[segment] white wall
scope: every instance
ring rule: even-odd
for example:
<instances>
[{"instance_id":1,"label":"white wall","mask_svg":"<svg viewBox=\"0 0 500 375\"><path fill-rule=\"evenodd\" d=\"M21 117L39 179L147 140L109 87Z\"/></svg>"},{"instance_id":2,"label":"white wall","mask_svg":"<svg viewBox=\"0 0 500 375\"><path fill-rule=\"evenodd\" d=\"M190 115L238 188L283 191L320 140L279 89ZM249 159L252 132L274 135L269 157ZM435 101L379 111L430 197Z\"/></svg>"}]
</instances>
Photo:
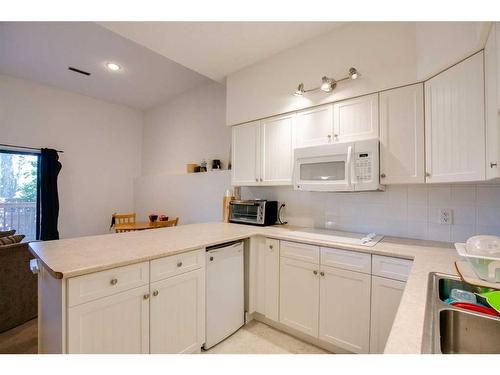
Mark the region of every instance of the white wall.
<instances>
[{"instance_id":1,"label":"white wall","mask_svg":"<svg viewBox=\"0 0 500 375\"><path fill-rule=\"evenodd\" d=\"M323 103L335 101L423 80L471 54L484 46L489 23L475 22L418 22L387 23L383 22L360 22L351 23L243 69L227 77L227 124L232 125L258 119ZM357 81L340 83L331 95L320 92L307 94L300 98L292 95L299 83L303 82L306 88L318 87L324 75L338 79L346 76L350 66L356 67L362 75Z\"/></svg>"},{"instance_id":2,"label":"white wall","mask_svg":"<svg viewBox=\"0 0 500 375\"><path fill-rule=\"evenodd\" d=\"M213 83L188 91L162 106L156 107L145 112L143 139L142 175L186 173L186 163L200 163L203 158L207 161L213 159L221 159L226 169L229 156L231 137L231 131L225 125L225 106L226 96L225 87L217 83Z\"/></svg>"},{"instance_id":3,"label":"white wall","mask_svg":"<svg viewBox=\"0 0 500 375\"><path fill-rule=\"evenodd\" d=\"M422 185L388 186L386 192L338 193L299 192L289 187L262 188L256 187L242 188L243 198L259 198L277 200L287 203L282 216L291 224L303 226L324 228L329 221L334 229L362 232L375 232L383 234L421 239L460 242L475 234L491 234L500 235L500 185L485 184L475 185ZM440 225L438 213L440 208L448 208L453 210L453 225Z\"/></svg>"},{"instance_id":4,"label":"white wall","mask_svg":"<svg viewBox=\"0 0 500 375\"><path fill-rule=\"evenodd\" d=\"M186 170L186 163L200 163L203 158L208 162L212 159L222 159L223 168L227 168L231 138L231 129L225 126L225 88L216 82L187 92L162 106L146 111L143 138L142 170L143 176L136 179L134 201L135 209L139 217L144 218L153 213L165 214L171 217L178 216L181 224L221 220L222 198L226 189L230 188L230 171L218 171L187 175Z\"/></svg>"},{"instance_id":5,"label":"white wall","mask_svg":"<svg viewBox=\"0 0 500 375\"><path fill-rule=\"evenodd\" d=\"M179 216L179 224L186 224L203 222L222 221L222 201L225 191L231 187L230 176L230 171L224 170L192 174L161 174L144 176L135 180L135 206L138 217L147 218L151 213L168 215L170 219Z\"/></svg>"},{"instance_id":6,"label":"white wall","mask_svg":"<svg viewBox=\"0 0 500 375\"><path fill-rule=\"evenodd\" d=\"M133 209L133 179L140 174L141 145L142 141L142 112L122 106L109 103L88 97L6 76L0 74L0 142L25 146L57 148L65 151L59 156L63 167L58 179L60 204L59 229L61 237L71 237L104 233L108 231L111 213L116 212L126 212Z\"/></svg>"}]
</instances>

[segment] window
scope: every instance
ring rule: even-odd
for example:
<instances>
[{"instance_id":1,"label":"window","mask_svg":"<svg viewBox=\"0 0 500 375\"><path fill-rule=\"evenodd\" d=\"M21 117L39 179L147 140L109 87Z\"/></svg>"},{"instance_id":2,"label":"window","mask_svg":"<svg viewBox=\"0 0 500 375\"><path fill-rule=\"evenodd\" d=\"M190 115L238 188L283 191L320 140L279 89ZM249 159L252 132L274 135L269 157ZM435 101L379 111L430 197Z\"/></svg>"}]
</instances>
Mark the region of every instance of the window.
<instances>
[{"instance_id":1,"label":"window","mask_svg":"<svg viewBox=\"0 0 500 375\"><path fill-rule=\"evenodd\" d=\"M0 150L0 231L15 229L17 234L23 234L26 236L25 240L33 240L38 239L39 215L38 211L39 191L39 154L26 152Z\"/></svg>"}]
</instances>

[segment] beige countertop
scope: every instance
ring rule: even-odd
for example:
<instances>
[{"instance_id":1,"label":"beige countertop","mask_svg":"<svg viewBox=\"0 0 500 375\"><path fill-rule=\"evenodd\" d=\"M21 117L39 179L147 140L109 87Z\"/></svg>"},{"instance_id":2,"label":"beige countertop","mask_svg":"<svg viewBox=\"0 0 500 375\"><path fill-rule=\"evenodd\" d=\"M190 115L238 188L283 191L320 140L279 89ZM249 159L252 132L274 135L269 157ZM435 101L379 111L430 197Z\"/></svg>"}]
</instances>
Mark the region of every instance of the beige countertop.
<instances>
[{"instance_id":1,"label":"beige countertop","mask_svg":"<svg viewBox=\"0 0 500 375\"><path fill-rule=\"evenodd\" d=\"M160 229L66 239L56 241L36 242L30 244L31 250L55 278L68 278L134 263L150 260L220 243L261 235L274 238L359 251L376 254L408 258L414 261L385 351L387 353L421 353L422 347L427 291L429 273L434 272L456 275L454 263L458 256L450 243L435 242L391 237L386 237L373 247L357 245L348 245L310 237L304 238L289 233L299 228L287 226L259 227L235 224L213 222L213 223L192 224Z\"/></svg>"}]
</instances>

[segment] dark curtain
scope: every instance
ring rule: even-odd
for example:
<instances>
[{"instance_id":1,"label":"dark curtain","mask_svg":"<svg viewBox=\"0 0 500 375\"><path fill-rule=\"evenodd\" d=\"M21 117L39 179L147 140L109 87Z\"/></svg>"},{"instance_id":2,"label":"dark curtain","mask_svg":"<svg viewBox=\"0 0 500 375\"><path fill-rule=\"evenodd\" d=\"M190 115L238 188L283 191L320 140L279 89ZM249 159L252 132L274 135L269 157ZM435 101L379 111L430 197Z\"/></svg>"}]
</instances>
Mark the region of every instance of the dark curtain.
<instances>
[{"instance_id":1,"label":"dark curtain","mask_svg":"<svg viewBox=\"0 0 500 375\"><path fill-rule=\"evenodd\" d=\"M57 150L41 148L40 171L40 240L59 240L58 225L59 204L58 195L57 178L62 166L58 160L59 158Z\"/></svg>"}]
</instances>

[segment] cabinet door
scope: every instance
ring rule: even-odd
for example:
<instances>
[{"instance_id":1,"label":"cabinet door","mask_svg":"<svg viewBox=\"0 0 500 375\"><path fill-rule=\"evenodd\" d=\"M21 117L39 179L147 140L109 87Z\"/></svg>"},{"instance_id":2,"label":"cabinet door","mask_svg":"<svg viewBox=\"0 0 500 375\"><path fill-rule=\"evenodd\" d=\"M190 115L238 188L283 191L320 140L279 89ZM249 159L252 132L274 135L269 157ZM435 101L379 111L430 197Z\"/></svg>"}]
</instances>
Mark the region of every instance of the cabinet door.
<instances>
[{"instance_id":1,"label":"cabinet door","mask_svg":"<svg viewBox=\"0 0 500 375\"><path fill-rule=\"evenodd\" d=\"M297 113L294 119L294 143L295 147L304 147L325 144L332 141L333 133L333 107L332 103L327 105L318 107L298 112Z\"/></svg>"},{"instance_id":2,"label":"cabinet door","mask_svg":"<svg viewBox=\"0 0 500 375\"><path fill-rule=\"evenodd\" d=\"M280 241L268 238L252 238L251 240L257 254L257 271L255 272L256 278L255 282L256 286L256 294L255 299L256 311L261 314L272 320L279 321L279 279L280 271Z\"/></svg>"},{"instance_id":3,"label":"cabinet door","mask_svg":"<svg viewBox=\"0 0 500 375\"><path fill-rule=\"evenodd\" d=\"M312 336L317 337L318 333L319 282L319 276L318 265L281 257L280 262L280 322L292 328Z\"/></svg>"},{"instance_id":4,"label":"cabinet door","mask_svg":"<svg viewBox=\"0 0 500 375\"><path fill-rule=\"evenodd\" d=\"M424 106L423 83L390 90L380 93L380 180L382 184L409 184L425 182L424 169Z\"/></svg>"},{"instance_id":5,"label":"cabinet door","mask_svg":"<svg viewBox=\"0 0 500 375\"><path fill-rule=\"evenodd\" d=\"M279 247L281 243L277 240L266 238L265 243L265 249L264 253L265 257L265 316L270 319L277 321L279 320L279 276L280 269L279 265L280 261L280 251Z\"/></svg>"},{"instance_id":6,"label":"cabinet door","mask_svg":"<svg viewBox=\"0 0 500 375\"><path fill-rule=\"evenodd\" d=\"M68 353L73 354L134 354L149 353L149 286L144 286L72 307L68 308Z\"/></svg>"},{"instance_id":7,"label":"cabinet door","mask_svg":"<svg viewBox=\"0 0 500 375\"><path fill-rule=\"evenodd\" d=\"M398 309L403 291L405 287L405 282L372 276L371 316L370 353L383 353L387 340L391 330L394 319Z\"/></svg>"},{"instance_id":8,"label":"cabinet door","mask_svg":"<svg viewBox=\"0 0 500 375\"><path fill-rule=\"evenodd\" d=\"M254 185L259 184L261 159L260 154L260 144L261 140L260 131L260 122L256 121L251 123L232 127L232 184L237 186L240 185Z\"/></svg>"},{"instance_id":9,"label":"cabinet door","mask_svg":"<svg viewBox=\"0 0 500 375\"><path fill-rule=\"evenodd\" d=\"M323 266L321 270L320 287L319 338L354 353L368 353L369 349L370 323L370 275L329 267Z\"/></svg>"},{"instance_id":10,"label":"cabinet door","mask_svg":"<svg viewBox=\"0 0 500 375\"><path fill-rule=\"evenodd\" d=\"M205 273L204 268L160 281L151 283L151 354L170 354L198 352L204 343L205 325Z\"/></svg>"},{"instance_id":11,"label":"cabinet door","mask_svg":"<svg viewBox=\"0 0 500 375\"><path fill-rule=\"evenodd\" d=\"M286 115L263 120L261 125L262 143L262 179L264 184L269 185L292 185L292 160L293 156L292 139L292 123L293 115Z\"/></svg>"},{"instance_id":12,"label":"cabinet door","mask_svg":"<svg viewBox=\"0 0 500 375\"><path fill-rule=\"evenodd\" d=\"M500 115L499 111L500 107L500 95L499 91L500 85L500 23L497 22L492 25L484 51L485 66L486 114L486 179L492 179L500 176Z\"/></svg>"},{"instance_id":13,"label":"cabinet door","mask_svg":"<svg viewBox=\"0 0 500 375\"><path fill-rule=\"evenodd\" d=\"M379 137L379 123L378 100L378 93L334 103L333 107L334 111L334 141L348 142L353 141Z\"/></svg>"},{"instance_id":14,"label":"cabinet door","mask_svg":"<svg viewBox=\"0 0 500 375\"><path fill-rule=\"evenodd\" d=\"M485 179L485 138L483 52L480 52L427 81L425 85L425 108L426 182L432 183L478 181Z\"/></svg>"}]
</instances>

